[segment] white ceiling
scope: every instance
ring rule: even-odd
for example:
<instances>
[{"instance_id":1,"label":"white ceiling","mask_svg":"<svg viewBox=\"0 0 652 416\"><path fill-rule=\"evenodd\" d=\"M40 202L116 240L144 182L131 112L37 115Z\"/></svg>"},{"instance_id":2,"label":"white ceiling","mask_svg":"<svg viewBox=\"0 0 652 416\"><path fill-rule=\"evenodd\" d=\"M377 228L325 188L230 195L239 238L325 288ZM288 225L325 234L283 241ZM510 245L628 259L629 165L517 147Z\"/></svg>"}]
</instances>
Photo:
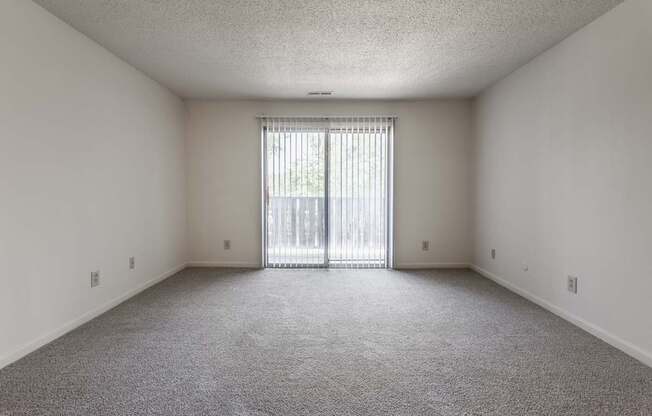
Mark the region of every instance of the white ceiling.
<instances>
[{"instance_id":1,"label":"white ceiling","mask_svg":"<svg viewBox=\"0 0 652 416\"><path fill-rule=\"evenodd\" d=\"M188 98L305 98L309 90L333 90L335 98L412 98L472 96L621 2L621 0L271 0L34 0L39 4L181 96Z\"/></svg>"}]
</instances>

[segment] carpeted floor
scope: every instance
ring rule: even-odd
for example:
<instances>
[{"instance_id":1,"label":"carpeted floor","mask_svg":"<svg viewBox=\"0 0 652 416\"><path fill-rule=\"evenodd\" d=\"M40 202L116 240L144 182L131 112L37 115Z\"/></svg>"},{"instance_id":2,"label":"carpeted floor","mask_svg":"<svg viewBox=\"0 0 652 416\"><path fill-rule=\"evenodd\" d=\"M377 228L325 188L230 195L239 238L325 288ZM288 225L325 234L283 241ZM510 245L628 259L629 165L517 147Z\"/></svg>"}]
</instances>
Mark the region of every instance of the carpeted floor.
<instances>
[{"instance_id":1,"label":"carpeted floor","mask_svg":"<svg viewBox=\"0 0 652 416\"><path fill-rule=\"evenodd\" d=\"M414 415L652 415L652 370L576 327L470 271L302 270L254 270L187 269L21 360L0 371L0 415Z\"/></svg>"}]
</instances>

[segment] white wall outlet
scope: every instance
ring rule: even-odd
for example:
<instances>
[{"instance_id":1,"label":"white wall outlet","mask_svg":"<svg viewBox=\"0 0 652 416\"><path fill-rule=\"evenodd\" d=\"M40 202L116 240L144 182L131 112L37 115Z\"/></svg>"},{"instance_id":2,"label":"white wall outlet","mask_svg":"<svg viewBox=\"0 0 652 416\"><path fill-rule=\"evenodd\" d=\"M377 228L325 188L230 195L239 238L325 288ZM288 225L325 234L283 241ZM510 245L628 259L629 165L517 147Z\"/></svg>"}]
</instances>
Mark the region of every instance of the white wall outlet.
<instances>
[{"instance_id":1,"label":"white wall outlet","mask_svg":"<svg viewBox=\"0 0 652 416\"><path fill-rule=\"evenodd\" d=\"M93 288L100 285L100 272L99 270L97 271L91 272L91 288Z\"/></svg>"},{"instance_id":2,"label":"white wall outlet","mask_svg":"<svg viewBox=\"0 0 652 416\"><path fill-rule=\"evenodd\" d=\"M231 248L231 241L229 240L224 240L224 250L230 250Z\"/></svg>"},{"instance_id":3,"label":"white wall outlet","mask_svg":"<svg viewBox=\"0 0 652 416\"><path fill-rule=\"evenodd\" d=\"M491 251L491 258L494 259L496 258L496 250L492 248Z\"/></svg>"},{"instance_id":4,"label":"white wall outlet","mask_svg":"<svg viewBox=\"0 0 652 416\"><path fill-rule=\"evenodd\" d=\"M423 241L422 242L422 251L428 251L429 249L430 241L425 240Z\"/></svg>"},{"instance_id":5,"label":"white wall outlet","mask_svg":"<svg viewBox=\"0 0 652 416\"><path fill-rule=\"evenodd\" d=\"M129 269L133 270L134 268L135 270L135 257L129 257Z\"/></svg>"},{"instance_id":6,"label":"white wall outlet","mask_svg":"<svg viewBox=\"0 0 652 416\"><path fill-rule=\"evenodd\" d=\"M578 278L574 276L568 276L567 281L567 290L572 293L577 295L578 285Z\"/></svg>"},{"instance_id":7,"label":"white wall outlet","mask_svg":"<svg viewBox=\"0 0 652 416\"><path fill-rule=\"evenodd\" d=\"M522 269L525 273L526 272L529 270L529 267L527 263L522 263Z\"/></svg>"}]
</instances>

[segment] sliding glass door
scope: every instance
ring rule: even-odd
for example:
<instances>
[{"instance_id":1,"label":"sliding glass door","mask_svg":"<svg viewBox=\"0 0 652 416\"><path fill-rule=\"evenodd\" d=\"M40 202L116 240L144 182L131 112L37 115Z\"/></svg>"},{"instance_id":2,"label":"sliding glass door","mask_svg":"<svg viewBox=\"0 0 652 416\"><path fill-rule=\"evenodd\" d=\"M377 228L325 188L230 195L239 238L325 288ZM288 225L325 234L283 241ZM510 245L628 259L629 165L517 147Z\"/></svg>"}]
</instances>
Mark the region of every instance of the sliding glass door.
<instances>
[{"instance_id":1,"label":"sliding glass door","mask_svg":"<svg viewBox=\"0 0 652 416\"><path fill-rule=\"evenodd\" d=\"M391 266L391 146L393 118L302 118L298 119L278 118L262 118L263 158L263 230L263 254L266 267L340 267L363 268Z\"/></svg>"}]
</instances>

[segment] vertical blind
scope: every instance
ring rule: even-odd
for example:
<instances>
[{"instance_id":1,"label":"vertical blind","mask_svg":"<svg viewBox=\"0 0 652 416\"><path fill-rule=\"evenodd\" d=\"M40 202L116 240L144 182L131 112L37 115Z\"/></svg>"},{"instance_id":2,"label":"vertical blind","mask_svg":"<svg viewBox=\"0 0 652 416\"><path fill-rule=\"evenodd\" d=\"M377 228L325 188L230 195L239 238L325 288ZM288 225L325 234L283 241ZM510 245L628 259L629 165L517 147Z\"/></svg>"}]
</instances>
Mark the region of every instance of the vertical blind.
<instances>
[{"instance_id":1,"label":"vertical blind","mask_svg":"<svg viewBox=\"0 0 652 416\"><path fill-rule=\"evenodd\" d=\"M292 118L266 117L261 119L263 150L263 254L266 267L343 267L356 268L391 267L392 249L392 167L393 117L338 117Z\"/></svg>"}]
</instances>

